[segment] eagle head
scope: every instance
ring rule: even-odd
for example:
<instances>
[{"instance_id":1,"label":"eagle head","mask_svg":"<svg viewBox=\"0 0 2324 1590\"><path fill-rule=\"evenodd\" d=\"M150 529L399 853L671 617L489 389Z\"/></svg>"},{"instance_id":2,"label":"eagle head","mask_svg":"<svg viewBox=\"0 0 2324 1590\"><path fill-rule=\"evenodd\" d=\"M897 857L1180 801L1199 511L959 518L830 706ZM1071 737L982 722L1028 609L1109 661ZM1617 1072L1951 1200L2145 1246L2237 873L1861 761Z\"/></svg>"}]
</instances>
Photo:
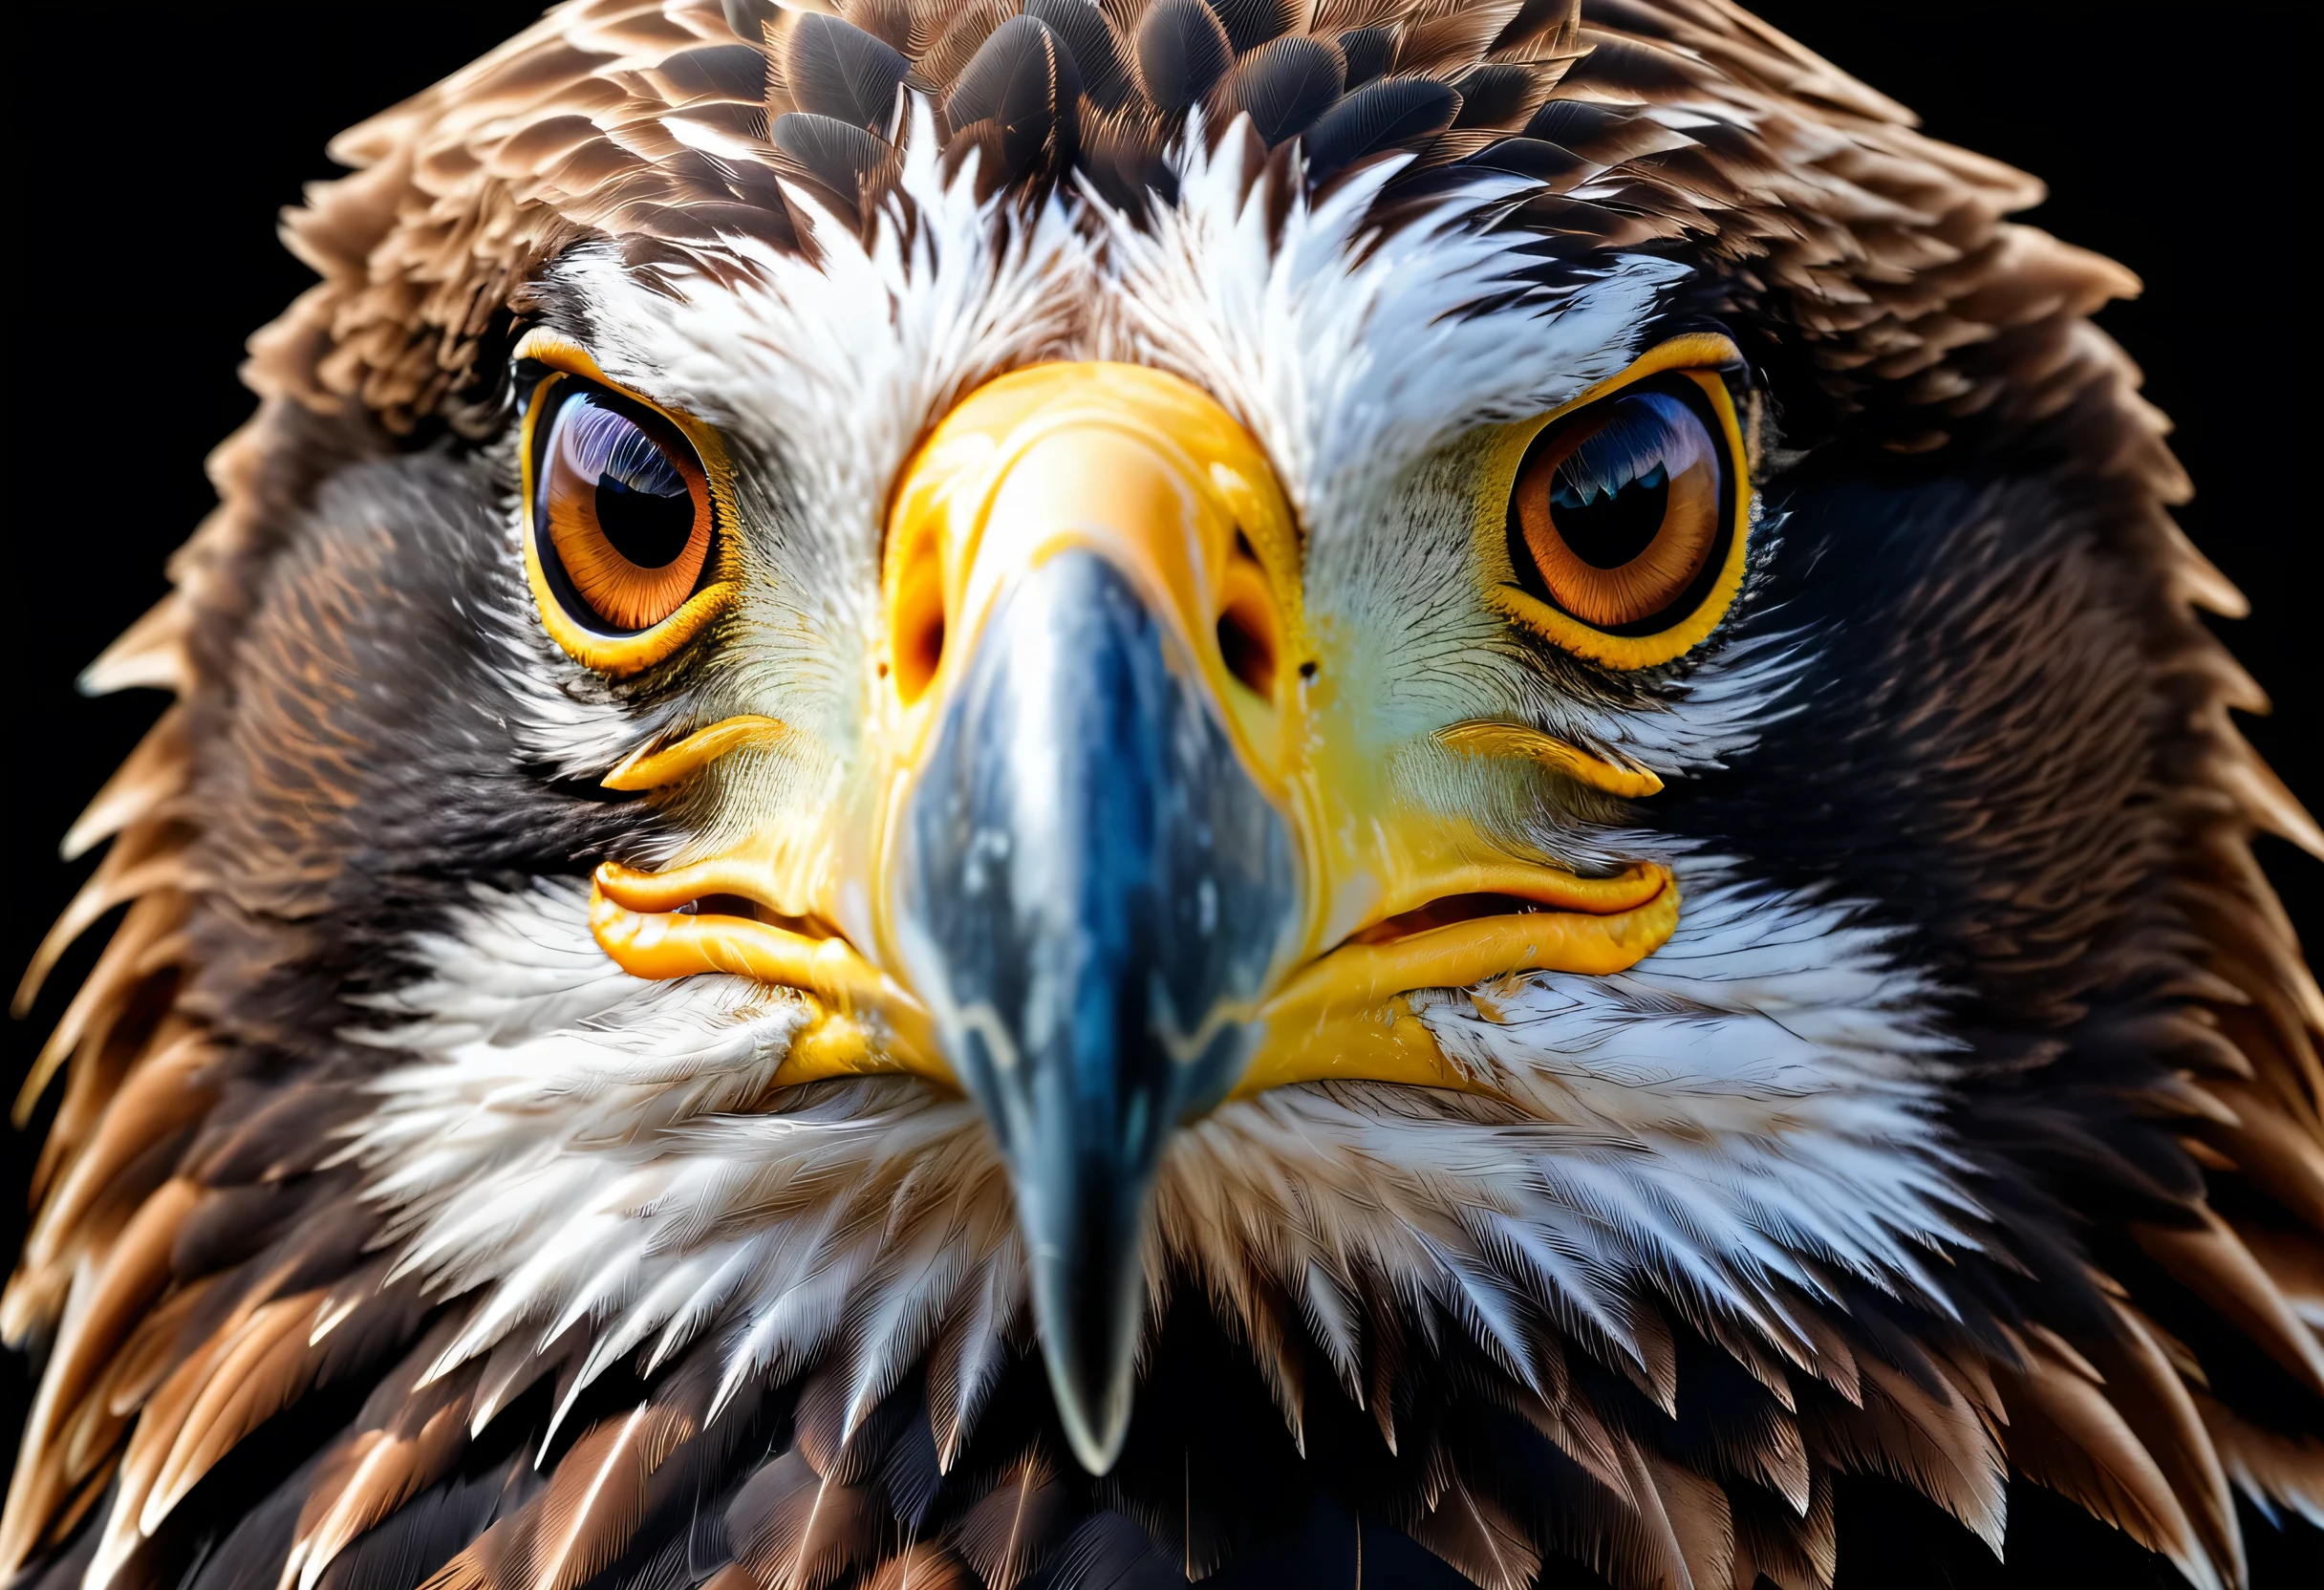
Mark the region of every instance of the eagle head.
<instances>
[{"instance_id":1,"label":"eagle head","mask_svg":"<svg viewBox=\"0 0 2324 1590\"><path fill-rule=\"evenodd\" d=\"M174 563L175 593L93 666L94 686L168 685L180 698L72 836L113 848L35 968L112 906L130 906L27 1094L67 1078L5 1329L47 1352L0 1548L93 1590L578 1590L1115 1582L1108 1573L1318 1575L1346 1542L1499 1590L1579 1562L1621 1585L1829 1585L1840 1475L1885 1474L2001 1548L2012 1475L2059 1492L2206 1586L2242 1580L2245 1523L2287 1507L2324 1519L2324 1170L2317 990L2246 844L2253 828L2320 838L2227 720L2256 696L2193 614L2241 602L2172 526L2183 483L2126 359L2086 316L2136 284L2114 265L2003 219L2040 192L1717 0L576 0L473 66L350 133L287 235L322 279L252 344L258 414L216 457L221 506Z\"/></svg>"}]
</instances>

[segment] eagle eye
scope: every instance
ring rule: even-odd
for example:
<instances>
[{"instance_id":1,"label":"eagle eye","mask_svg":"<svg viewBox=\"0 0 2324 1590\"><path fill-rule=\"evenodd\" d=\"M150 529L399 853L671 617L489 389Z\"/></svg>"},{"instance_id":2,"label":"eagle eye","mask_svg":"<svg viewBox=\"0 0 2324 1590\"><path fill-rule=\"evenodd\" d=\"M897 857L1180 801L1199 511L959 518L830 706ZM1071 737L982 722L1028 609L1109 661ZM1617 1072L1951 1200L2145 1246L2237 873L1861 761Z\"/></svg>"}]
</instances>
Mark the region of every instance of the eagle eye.
<instances>
[{"instance_id":1,"label":"eagle eye","mask_svg":"<svg viewBox=\"0 0 2324 1590\"><path fill-rule=\"evenodd\" d=\"M1641 668L1669 661L1715 629L1741 580L1749 501L1747 465L1726 384L1713 370L1667 367L1509 434L1500 451L1508 492L1498 524L1508 572L1496 602L1518 620L1570 650L1613 667Z\"/></svg>"},{"instance_id":2,"label":"eagle eye","mask_svg":"<svg viewBox=\"0 0 2324 1590\"><path fill-rule=\"evenodd\" d=\"M1726 516L1723 461L1705 419L1679 393L1651 389L1626 392L1543 432L1521 465L1509 510L1513 561L1531 592L1582 621L1614 634L1650 633L1677 616L1671 609L1699 600Z\"/></svg>"},{"instance_id":3,"label":"eagle eye","mask_svg":"<svg viewBox=\"0 0 2324 1590\"><path fill-rule=\"evenodd\" d=\"M579 386L557 403L543 438L532 513L543 564L573 598L571 617L612 633L635 634L672 615L696 590L707 561L715 523L706 476L691 445L658 416L603 391Z\"/></svg>"},{"instance_id":4,"label":"eagle eye","mask_svg":"<svg viewBox=\"0 0 2324 1590\"><path fill-rule=\"evenodd\" d=\"M659 409L574 376L551 376L538 388L527 418L526 556L545 622L558 642L584 664L619 675L651 665L676 650L722 604L727 588L716 582L720 566L718 491L696 439Z\"/></svg>"}]
</instances>

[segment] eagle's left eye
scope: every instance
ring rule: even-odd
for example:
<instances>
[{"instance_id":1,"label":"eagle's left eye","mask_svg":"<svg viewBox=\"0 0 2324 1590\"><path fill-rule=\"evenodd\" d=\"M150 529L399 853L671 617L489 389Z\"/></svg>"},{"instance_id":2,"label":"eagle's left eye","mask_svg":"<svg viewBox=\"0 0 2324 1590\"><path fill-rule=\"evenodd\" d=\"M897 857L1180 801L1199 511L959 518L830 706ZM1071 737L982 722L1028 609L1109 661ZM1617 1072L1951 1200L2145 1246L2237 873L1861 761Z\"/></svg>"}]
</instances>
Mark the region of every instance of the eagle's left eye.
<instances>
[{"instance_id":1,"label":"eagle's left eye","mask_svg":"<svg viewBox=\"0 0 2324 1590\"><path fill-rule=\"evenodd\" d=\"M526 419L526 562L544 623L557 642L582 663L618 676L649 666L671 655L721 609L734 587L719 579L722 557L719 484L696 431L647 403L576 376L552 373L537 386Z\"/></svg>"},{"instance_id":2,"label":"eagle's left eye","mask_svg":"<svg viewBox=\"0 0 2324 1590\"><path fill-rule=\"evenodd\" d=\"M675 613L696 589L708 557L715 521L706 476L691 446L660 417L604 392L583 388L559 403L549 424L538 468L533 518L552 589L562 581L577 601L576 618L613 633L642 632Z\"/></svg>"},{"instance_id":3,"label":"eagle's left eye","mask_svg":"<svg viewBox=\"0 0 2324 1590\"><path fill-rule=\"evenodd\" d=\"M1514 564L1533 591L1586 624L1613 633L1660 628L1691 594L1711 563L1723 526L1723 460L1704 419L1678 392L1646 389L1623 395L1544 433L1520 467L1510 508Z\"/></svg>"},{"instance_id":4,"label":"eagle's left eye","mask_svg":"<svg viewBox=\"0 0 2324 1590\"><path fill-rule=\"evenodd\" d=\"M1675 658L1715 630L1739 588L1745 565L1750 499L1747 461L1732 397L1718 369L1663 362L1668 358L1732 353L1725 339L1682 338L1640 361L1646 369L1614 390L1503 433L1487 476L1506 496L1486 496L1479 508L1496 516L1479 549L1493 601L1515 620L1566 649L1617 669L1651 668Z\"/></svg>"}]
</instances>

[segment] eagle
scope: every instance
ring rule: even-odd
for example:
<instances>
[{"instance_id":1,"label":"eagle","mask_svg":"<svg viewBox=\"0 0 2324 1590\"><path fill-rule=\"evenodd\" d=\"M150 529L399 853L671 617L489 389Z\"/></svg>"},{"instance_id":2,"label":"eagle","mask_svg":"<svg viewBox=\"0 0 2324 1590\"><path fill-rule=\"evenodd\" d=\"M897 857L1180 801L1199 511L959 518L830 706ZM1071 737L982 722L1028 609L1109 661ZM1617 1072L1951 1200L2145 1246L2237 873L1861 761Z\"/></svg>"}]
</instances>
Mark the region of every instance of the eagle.
<instances>
[{"instance_id":1,"label":"eagle","mask_svg":"<svg viewBox=\"0 0 2324 1590\"><path fill-rule=\"evenodd\" d=\"M86 686L176 697L63 843L107 850L26 978L115 913L118 925L39 1055L17 1112L56 1097L0 1331L39 1366L0 1530L0 1562L26 1590L1025 1590L1165 1583L1809 1588L1888 1581L1880 1559L1840 1560L1843 1519L1885 1494L1999 1556L2012 1507L2046 1506L2206 1590L2247 1584L2262 1532L2324 1523L2324 1002L2249 842L2324 837L2229 720L2264 700L2198 615L2244 609L2170 517L2188 489L2128 359L2089 316L2138 285L2122 268L2007 218L2042 195L1725 0L576 0L463 71L345 134L284 236L319 279L250 342L255 415L212 456L219 505L171 563L172 592L90 666Z\"/></svg>"}]
</instances>

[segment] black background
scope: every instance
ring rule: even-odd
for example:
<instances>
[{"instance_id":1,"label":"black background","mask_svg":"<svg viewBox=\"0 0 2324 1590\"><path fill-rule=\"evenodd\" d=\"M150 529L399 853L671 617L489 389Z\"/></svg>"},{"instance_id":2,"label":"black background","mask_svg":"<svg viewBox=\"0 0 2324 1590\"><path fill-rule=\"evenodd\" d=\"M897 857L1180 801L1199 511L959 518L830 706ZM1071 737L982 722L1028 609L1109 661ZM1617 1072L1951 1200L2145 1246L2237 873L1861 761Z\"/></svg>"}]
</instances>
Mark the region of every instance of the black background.
<instances>
[{"instance_id":1,"label":"black background","mask_svg":"<svg viewBox=\"0 0 2324 1590\"><path fill-rule=\"evenodd\" d=\"M7 324L14 398L5 599L11 854L1 964L11 981L93 861L58 863L54 843L160 709L149 692L89 701L72 688L76 672L163 592L162 562L212 503L202 459L251 408L234 375L244 339L312 280L271 239L276 210L334 169L323 149L333 133L459 67L531 19L529 4L402 0L391 6L48 7L15 20L14 288ZM2315 664L2320 579L2313 244L2299 243L2315 184L2301 113L2313 94L2289 8L2149 9L2061 0L1934 6L1771 0L1758 11L1830 59L1919 111L1928 130L2046 178L2055 195L2028 219L2138 270L2147 291L2098 317L2147 372L2149 396L2178 421L2176 446L2199 488L2181 522L2253 603L2253 615L2219 631L2278 705L2245 730L2300 797L2314 805L2324 691ZM29 1020L7 1026L6 1099L103 939L99 932L68 956ZM2311 944L2324 905L2324 868L2266 838L2259 854ZM13 1253L42 1114L27 1135L0 1131L0 1252ZM20 1359L0 1354L0 1431L13 1431L26 1389ZM1926 1567L1951 1582L1971 1583L1976 1558Z\"/></svg>"}]
</instances>

